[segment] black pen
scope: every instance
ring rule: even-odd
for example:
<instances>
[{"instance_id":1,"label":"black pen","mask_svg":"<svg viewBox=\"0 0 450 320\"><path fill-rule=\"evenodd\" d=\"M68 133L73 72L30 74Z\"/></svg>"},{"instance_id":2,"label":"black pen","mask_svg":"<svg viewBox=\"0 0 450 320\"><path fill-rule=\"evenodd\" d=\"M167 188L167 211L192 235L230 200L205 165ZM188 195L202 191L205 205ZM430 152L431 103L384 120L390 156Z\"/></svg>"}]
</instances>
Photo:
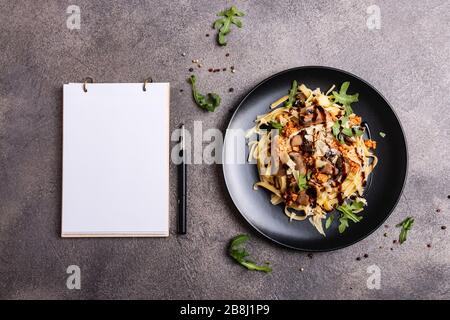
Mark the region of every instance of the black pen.
<instances>
[{"instance_id":1,"label":"black pen","mask_svg":"<svg viewBox=\"0 0 450 320\"><path fill-rule=\"evenodd\" d=\"M187 198L186 200L187 192L187 172L185 152L185 127L183 123L181 126L180 151L180 155L182 158L182 163L178 167L178 181L179 185L178 196L179 211L178 214L178 234L186 234L187 214Z\"/></svg>"}]
</instances>

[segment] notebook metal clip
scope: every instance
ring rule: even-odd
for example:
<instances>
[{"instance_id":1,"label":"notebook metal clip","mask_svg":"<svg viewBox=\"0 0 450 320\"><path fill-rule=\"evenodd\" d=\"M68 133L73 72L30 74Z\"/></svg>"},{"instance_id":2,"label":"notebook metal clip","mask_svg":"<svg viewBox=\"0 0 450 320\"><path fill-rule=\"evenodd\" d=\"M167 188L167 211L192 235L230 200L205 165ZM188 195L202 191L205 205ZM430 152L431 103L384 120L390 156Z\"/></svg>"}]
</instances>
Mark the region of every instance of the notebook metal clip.
<instances>
[{"instance_id":1,"label":"notebook metal clip","mask_svg":"<svg viewBox=\"0 0 450 320\"><path fill-rule=\"evenodd\" d=\"M88 82L93 83L94 81L95 80L91 77L87 77L84 79L83 86L83 91L86 92L87 92L87 88L86 85Z\"/></svg>"},{"instance_id":2,"label":"notebook metal clip","mask_svg":"<svg viewBox=\"0 0 450 320\"><path fill-rule=\"evenodd\" d=\"M152 83L153 81L154 80L150 77L144 80L143 89L144 93L147 89L147 83Z\"/></svg>"}]
</instances>

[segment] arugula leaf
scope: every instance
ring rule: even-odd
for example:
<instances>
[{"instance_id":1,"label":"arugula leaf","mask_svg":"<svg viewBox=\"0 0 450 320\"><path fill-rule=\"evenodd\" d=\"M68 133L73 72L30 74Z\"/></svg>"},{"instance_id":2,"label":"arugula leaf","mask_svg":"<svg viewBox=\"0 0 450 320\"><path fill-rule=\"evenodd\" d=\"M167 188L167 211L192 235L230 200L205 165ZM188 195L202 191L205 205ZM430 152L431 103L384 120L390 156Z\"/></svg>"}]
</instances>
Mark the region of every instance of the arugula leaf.
<instances>
[{"instance_id":1,"label":"arugula leaf","mask_svg":"<svg viewBox=\"0 0 450 320\"><path fill-rule=\"evenodd\" d=\"M242 244L249 240L249 236L245 234L241 234L233 238L230 244L231 247L234 248L241 245Z\"/></svg>"},{"instance_id":2,"label":"arugula leaf","mask_svg":"<svg viewBox=\"0 0 450 320\"><path fill-rule=\"evenodd\" d=\"M332 127L333 136L334 135L337 139L340 132L340 125L339 121L335 121Z\"/></svg>"},{"instance_id":3,"label":"arugula leaf","mask_svg":"<svg viewBox=\"0 0 450 320\"><path fill-rule=\"evenodd\" d=\"M358 201L354 201L350 204L349 208L353 211L357 211L360 210L364 207L364 203L362 201L356 202Z\"/></svg>"},{"instance_id":4,"label":"arugula leaf","mask_svg":"<svg viewBox=\"0 0 450 320\"><path fill-rule=\"evenodd\" d=\"M341 127L338 120L333 124L332 129L333 134L338 141L342 144L346 143L345 142L343 134L341 132Z\"/></svg>"},{"instance_id":5,"label":"arugula leaf","mask_svg":"<svg viewBox=\"0 0 450 320\"><path fill-rule=\"evenodd\" d=\"M267 263L263 265L258 265L251 260L247 259L249 254L242 245L249 240L249 236L245 234L240 234L232 239L230 243L229 250L229 255L233 258L240 264L249 270L256 271L260 271L268 273L272 271L272 269Z\"/></svg>"},{"instance_id":6,"label":"arugula leaf","mask_svg":"<svg viewBox=\"0 0 450 320\"><path fill-rule=\"evenodd\" d=\"M265 265L258 265L254 262L249 260L244 260L246 261L242 261L241 264L248 269L252 271L260 271L268 273L272 271L267 262Z\"/></svg>"},{"instance_id":7,"label":"arugula leaf","mask_svg":"<svg viewBox=\"0 0 450 320\"><path fill-rule=\"evenodd\" d=\"M349 120L349 117L347 116L345 116L341 118L340 121L341 125L345 125Z\"/></svg>"},{"instance_id":8,"label":"arugula leaf","mask_svg":"<svg viewBox=\"0 0 450 320\"><path fill-rule=\"evenodd\" d=\"M414 218L412 217L408 217L400 223L396 225L396 227L400 227L402 228L399 235L399 242L400 244L404 243L407 239L407 235L408 231L410 231L414 223Z\"/></svg>"},{"instance_id":9,"label":"arugula leaf","mask_svg":"<svg viewBox=\"0 0 450 320\"><path fill-rule=\"evenodd\" d=\"M341 144L345 143L345 141L343 135L350 137L354 136L358 137L364 134L364 131L355 127L351 128L347 128L343 127L349 120L348 116L345 116L335 122L334 123L332 127L331 127L333 135L335 136L337 140L339 140Z\"/></svg>"},{"instance_id":10,"label":"arugula leaf","mask_svg":"<svg viewBox=\"0 0 450 320\"><path fill-rule=\"evenodd\" d=\"M308 187L307 180L307 176L305 175L301 175L299 172L298 177L298 179L297 183L300 190L301 191L306 190Z\"/></svg>"},{"instance_id":11,"label":"arugula leaf","mask_svg":"<svg viewBox=\"0 0 450 320\"><path fill-rule=\"evenodd\" d=\"M217 16L223 17L216 20L213 25L214 29L218 30L217 41L219 45L224 46L228 43L225 37L227 35L231 32L230 25L231 27L231 23L239 28L242 28L243 24L238 18L244 16L245 14L237 9L234 5L230 8L225 10L218 13Z\"/></svg>"},{"instance_id":12,"label":"arugula leaf","mask_svg":"<svg viewBox=\"0 0 450 320\"><path fill-rule=\"evenodd\" d=\"M340 233L343 233L348 226L349 226L348 221L350 220L355 223L356 223L360 222L363 218L364 217L357 216L355 213L363 208L364 204L363 202L359 202L355 201L350 204L344 204L336 208L337 210L341 212L341 216L339 220L340 221L339 230Z\"/></svg>"},{"instance_id":13,"label":"arugula leaf","mask_svg":"<svg viewBox=\"0 0 450 320\"><path fill-rule=\"evenodd\" d=\"M343 128L342 131L343 134L347 136L351 137L353 136L353 132L352 129L348 128Z\"/></svg>"},{"instance_id":14,"label":"arugula leaf","mask_svg":"<svg viewBox=\"0 0 450 320\"><path fill-rule=\"evenodd\" d=\"M348 95L347 92L350 82L347 81L342 84L339 93L335 91L332 92L335 102L341 103L343 106L347 106L346 111L347 116L353 112L350 106L352 104L350 103L358 102L358 100L359 94L357 93L352 95ZM347 113L350 112L349 114Z\"/></svg>"},{"instance_id":15,"label":"arugula leaf","mask_svg":"<svg viewBox=\"0 0 450 320\"><path fill-rule=\"evenodd\" d=\"M348 226L349 228L348 219L346 217L342 216L343 217L340 217L339 221L340 223L338 229L339 233L343 233L346 229Z\"/></svg>"},{"instance_id":16,"label":"arugula leaf","mask_svg":"<svg viewBox=\"0 0 450 320\"><path fill-rule=\"evenodd\" d=\"M243 17L245 14L241 11L239 11L236 7L232 6L234 7L231 7L231 10L234 16Z\"/></svg>"},{"instance_id":17,"label":"arugula leaf","mask_svg":"<svg viewBox=\"0 0 450 320\"><path fill-rule=\"evenodd\" d=\"M298 84L296 80L295 79L292 83L291 89L289 91L289 95L288 99L285 103L285 107L292 107L294 102L295 102L295 98L298 90Z\"/></svg>"},{"instance_id":18,"label":"arugula leaf","mask_svg":"<svg viewBox=\"0 0 450 320\"><path fill-rule=\"evenodd\" d=\"M356 128L355 133L354 135L358 137L362 136L364 134L364 130L358 129L357 130Z\"/></svg>"},{"instance_id":19,"label":"arugula leaf","mask_svg":"<svg viewBox=\"0 0 450 320\"><path fill-rule=\"evenodd\" d=\"M334 219L334 215L332 214L330 214L326 221L325 226L326 230L327 228L328 230L331 225Z\"/></svg>"},{"instance_id":20,"label":"arugula leaf","mask_svg":"<svg viewBox=\"0 0 450 320\"><path fill-rule=\"evenodd\" d=\"M350 105L344 105L344 109L346 116L348 116L354 113L353 110Z\"/></svg>"},{"instance_id":21,"label":"arugula leaf","mask_svg":"<svg viewBox=\"0 0 450 320\"><path fill-rule=\"evenodd\" d=\"M226 43L225 34L223 33L219 33L217 39L218 43L222 45L226 45Z\"/></svg>"},{"instance_id":22,"label":"arugula leaf","mask_svg":"<svg viewBox=\"0 0 450 320\"><path fill-rule=\"evenodd\" d=\"M193 97L197 105L201 108L210 112L214 112L216 108L220 105L221 101L221 100L220 96L215 93L208 93L207 97L206 97L198 92L196 85L196 79L195 75L192 75L189 79L190 82L192 87L192 91Z\"/></svg>"},{"instance_id":23,"label":"arugula leaf","mask_svg":"<svg viewBox=\"0 0 450 320\"><path fill-rule=\"evenodd\" d=\"M224 20L222 25L220 29L219 28L219 32L225 35L229 34L231 30L230 29L231 21L230 19L222 18Z\"/></svg>"},{"instance_id":24,"label":"arugula leaf","mask_svg":"<svg viewBox=\"0 0 450 320\"><path fill-rule=\"evenodd\" d=\"M234 6L231 7L231 8L224 10L218 13L217 16L223 16L227 17L232 16L236 16L241 17L245 15L244 13L240 11Z\"/></svg>"},{"instance_id":25,"label":"arugula leaf","mask_svg":"<svg viewBox=\"0 0 450 320\"><path fill-rule=\"evenodd\" d=\"M354 222L354 223L358 223L362 218L353 213L353 212L349 206L343 205L344 206L340 206L336 209L339 211L348 219Z\"/></svg>"},{"instance_id":26,"label":"arugula leaf","mask_svg":"<svg viewBox=\"0 0 450 320\"><path fill-rule=\"evenodd\" d=\"M270 125L272 128L281 130L283 127L284 126L280 123L274 121L270 121Z\"/></svg>"},{"instance_id":27,"label":"arugula leaf","mask_svg":"<svg viewBox=\"0 0 450 320\"><path fill-rule=\"evenodd\" d=\"M236 17L231 17L231 20L230 20L232 24L236 25L238 28L242 28L243 25L241 20L240 20Z\"/></svg>"},{"instance_id":28,"label":"arugula leaf","mask_svg":"<svg viewBox=\"0 0 450 320\"><path fill-rule=\"evenodd\" d=\"M266 130L270 131L275 129L278 130L280 134L284 126L280 123L275 121L271 121L265 124L262 124L260 128L264 130Z\"/></svg>"},{"instance_id":29,"label":"arugula leaf","mask_svg":"<svg viewBox=\"0 0 450 320\"><path fill-rule=\"evenodd\" d=\"M224 18L220 18L222 19L218 19L214 22L213 27L215 29L220 29L223 25L226 19Z\"/></svg>"}]
</instances>

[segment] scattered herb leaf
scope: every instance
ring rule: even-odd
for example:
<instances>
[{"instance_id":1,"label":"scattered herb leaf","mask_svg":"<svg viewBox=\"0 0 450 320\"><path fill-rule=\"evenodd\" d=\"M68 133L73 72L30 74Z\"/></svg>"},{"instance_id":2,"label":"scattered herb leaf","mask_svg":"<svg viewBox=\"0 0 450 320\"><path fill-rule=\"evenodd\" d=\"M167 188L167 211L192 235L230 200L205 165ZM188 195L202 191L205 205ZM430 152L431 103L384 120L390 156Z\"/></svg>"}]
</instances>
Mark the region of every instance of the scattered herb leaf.
<instances>
[{"instance_id":1,"label":"scattered herb leaf","mask_svg":"<svg viewBox=\"0 0 450 320\"><path fill-rule=\"evenodd\" d=\"M243 25L241 19L240 21L237 17L233 16L235 17L231 17L231 23L237 26L238 28L242 28Z\"/></svg>"},{"instance_id":2,"label":"scattered herb leaf","mask_svg":"<svg viewBox=\"0 0 450 320\"><path fill-rule=\"evenodd\" d=\"M379 132L379 134L383 139L386 135L387 134L383 132Z\"/></svg>"},{"instance_id":3,"label":"scattered herb leaf","mask_svg":"<svg viewBox=\"0 0 450 320\"><path fill-rule=\"evenodd\" d=\"M201 108L210 112L214 112L216 108L220 105L221 101L221 100L220 96L215 93L208 93L207 97L199 93L196 86L196 79L195 75L192 75L189 79L190 82L192 87L192 91L193 97L197 105Z\"/></svg>"},{"instance_id":4,"label":"scattered herb leaf","mask_svg":"<svg viewBox=\"0 0 450 320\"><path fill-rule=\"evenodd\" d=\"M362 217L358 216L355 214L354 214L352 210L348 208L349 207L345 205L337 207L339 208L336 209L341 212L345 217L354 222L357 223L361 220L362 220Z\"/></svg>"},{"instance_id":5,"label":"scattered herb leaf","mask_svg":"<svg viewBox=\"0 0 450 320\"><path fill-rule=\"evenodd\" d=\"M306 190L308 188L307 179L307 175L304 175L298 174L298 181L297 181L300 191Z\"/></svg>"},{"instance_id":6,"label":"scattered herb leaf","mask_svg":"<svg viewBox=\"0 0 450 320\"><path fill-rule=\"evenodd\" d=\"M330 214L326 221L325 226L326 230L327 228L328 230L331 225L334 219L334 215L332 214Z\"/></svg>"},{"instance_id":7,"label":"scattered herb leaf","mask_svg":"<svg viewBox=\"0 0 450 320\"><path fill-rule=\"evenodd\" d=\"M260 271L268 273L272 271L272 269L267 263L263 265L258 265L254 262L248 259L249 254L244 247L245 242L249 241L249 236L245 234L242 234L235 237L231 240L229 248L229 252L230 256L236 260L240 264L249 270L256 271Z\"/></svg>"},{"instance_id":8,"label":"scattered herb leaf","mask_svg":"<svg viewBox=\"0 0 450 320\"><path fill-rule=\"evenodd\" d=\"M295 79L292 83L291 89L289 91L289 95L288 99L285 103L285 107L292 107L294 102L295 102L295 98L298 90L298 84L296 80Z\"/></svg>"},{"instance_id":9,"label":"scattered herb leaf","mask_svg":"<svg viewBox=\"0 0 450 320\"><path fill-rule=\"evenodd\" d=\"M396 225L396 227L400 227L402 228L399 235L399 243L401 244L405 242L407 238L407 234L409 230L410 231L414 223L414 218L412 217L408 217L400 223Z\"/></svg>"},{"instance_id":10,"label":"scattered herb leaf","mask_svg":"<svg viewBox=\"0 0 450 320\"><path fill-rule=\"evenodd\" d=\"M349 120L348 116L345 116L341 118L340 121L341 125L345 125Z\"/></svg>"},{"instance_id":11,"label":"scattered herb leaf","mask_svg":"<svg viewBox=\"0 0 450 320\"><path fill-rule=\"evenodd\" d=\"M335 121L332 127L333 136L334 135L337 139L340 132L340 125L339 121Z\"/></svg>"},{"instance_id":12,"label":"scattered herb leaf","mask_svg":"<svg viewBox=\"0 0 450 320\"><path fill-rule=\"evenodd\" d=\"M215 21L213 25L214 29L218 30L217 42L222 46L224 46L227 44L226 35L230 34L231 28L230 30L231 23L241 29L243 25L242 21L237 18L244 16L245 14L237 9L234 5L230 8L225 10L218 13L217 16L222 17Z\"/></svg>"},{"instance_id":13,"label":"scattered herb leaf","mask_svg":"<svg viewBox=\"0 0 450 320\"><path fill-rule=\"evenodd\" d=\"M348 116L352 114L353 114L353 110L350 105L344 105L344 110L346 115Z\"/></svg>"},{"instance_id":14,"label":"scattered herb leaf","mask_svg":"<svg viewBox=\"0 0 450 320\"><path fill-rule=\"evenodd\" d=\"M344 204L338 207L337 206L337 210L341 212L341 216L339 220L340 221L339 230L340 233L343 233L348 226L348 220L350 220L355 223L361 222L362 218L355 213L358 212L363 208L364 204L363 202L359 202L355 201L350 204Z\"/></svg>"},{"instance_id":15,"label":"scattered herb leaf","mask_svg":"<svg viewBox=\"0 0 450 320\"><path fill-rule=\"evenodd\" d=\"M283 127L284 126L279 123L274 121L272 121L271 120L270 125L273 129L276 129L281 130Z\"/></svg>"},{"instance_id":16,"label":"scattered herb leaf","mask_svg":"<svg viewBox=\"0 0 450 320\"><path fill-rule=\"evenodd\" d=\"M364 130L358 129L356 129L354 135L358 137L362 136L364 134Z\"/></svg>"},{"instance_id":17,"label":"scattered herb leaf","mask_svg":"<svg viewBox=\"0 0 450 320\"><path fill-rule=\"evenodd\" d=\"M349 208L354 211L358 211L362 209L364 207L364 203L361 201L355 201L353 202L352 202Z\"/></svg>"},{"instance_id":18,"label":"scattered herb leaf","mask_svg":"<svg viewBox=\"0 0 450 320\"><path fill-rule=\"evenodd\" d=\"M340 223L338 229L339 233L343 233L346 229L348 227L349 227L348 221L347 217L343 216L341 216L339 220Z\"/></svg>"},{"instance_id":19,"label":"scattered herb leaf","mask_svg":"<svg viewBox=\"0 0 450 320\"><path fill-rule=\"evenodd\" d=\"M343 132L341 132L341 124L339 120L333 124L332 129L333 134L338 141L342 144L346 143L345 142L343 134Z\"/></svg>"},{"instance_id":20,"label":"scattered herb leaf","mask_svg":"<svg viewBox=\"0 0 450 320\"><path fill-rule=\"evenodd\" d=\"M345 141L343 135L350 137L355 137L353 136L359 137L364 134L364 130L360 129L356 127L350 128L343 127L349 120L348 116L345 116L335 122L331 128L332 128L332 133L341 144L345 143Z\"/></svg>"},{"instance_id":21,"label":"scattered herb leaf","mask_svg":"<svg viewBox=\"0 0 450 320\"><path fill-rule=\"evenodd\" d=\"M347 136L351 137L353 136L353 132L352 129L348 128L343 128L342 131L343 134Z\"/></svg>"},{"instance_id":22,"label":"scattered herb leaf","mask_svg":"<svg viewBox=\"0 0 450 320\"><path fill-rule=\"evenodd\" d=\"M352 95L348 95L347 92L350 82L347 81L342 84L339 93L335 91L332 92L335 102L341 103L344 107L345 113L347 116L353 113L353 111L350 105L355 102L359 102L358 101L359 94L357 93Z\"/></svg>"}]
</instances>

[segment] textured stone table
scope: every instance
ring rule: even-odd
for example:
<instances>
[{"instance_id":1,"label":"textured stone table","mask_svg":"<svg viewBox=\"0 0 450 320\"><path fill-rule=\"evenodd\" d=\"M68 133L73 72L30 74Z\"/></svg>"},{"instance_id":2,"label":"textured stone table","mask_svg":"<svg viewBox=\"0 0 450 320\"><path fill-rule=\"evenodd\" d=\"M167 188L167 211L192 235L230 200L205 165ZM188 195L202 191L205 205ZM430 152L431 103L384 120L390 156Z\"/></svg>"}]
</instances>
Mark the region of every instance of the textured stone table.
<instances>
[{"instance_id":1,"label":"textured stone table","mask_svg":"<svg viewBox=\"0 0 450 320\"><path fill-rule=\"evenodd\" d=\"M225 1L96 1L75 0L71 1L2 1L0 5L0 222L0 298L189 298L345 299L349 298L450 298L450 234L440 226L448 224L450 215L450 114L448 110L450 79L450 4L446 1ZM260 81L278 71L301 65L326 65L347 70L369 81L385 95L398 113L407 135L410 159L408 182L400 202L385 226L360 243L342 250L312 256L277 246L255 233L238 214L230 200L223 182L220 165L195 165L190 167L189 234L185 237L176 237L176 169L171 167L171 236L166 239L60 239L62 85L89 76L100 82L138 82L150 75L156 80L171 82L171 129L183 121L191 129L195 120L202 120L204 128L225 128L232 109L249 89ZM226 243L240 231L252 235L251 249L256 258L273 262L274 273L268 275L244 270L226 256ZM243 29L231 32L227 48L216 47L212 25L216 12L234 3L246 13ZM205 113L193 104L186 79L194 67L203 92L215 91L223 96L223 105L214 113ZM399 235L394 225L409 215L415 216L416 222L407 242L401 246L391 243ZM81 290L67 290L66 285L66 268L73 263L81 268ZM78 5L81 10L81 30L69 30L66 26L68 4ZM375 3L381 8L381 30L370 30L366 24L368 7ZM381 268L381 290L368 290L366 283L370 264ZM210 73L206 69L233 66L237 71ZM204 68L199 69L191 63L191 59L201 59Z\"/></svg>"}]
</instances>

